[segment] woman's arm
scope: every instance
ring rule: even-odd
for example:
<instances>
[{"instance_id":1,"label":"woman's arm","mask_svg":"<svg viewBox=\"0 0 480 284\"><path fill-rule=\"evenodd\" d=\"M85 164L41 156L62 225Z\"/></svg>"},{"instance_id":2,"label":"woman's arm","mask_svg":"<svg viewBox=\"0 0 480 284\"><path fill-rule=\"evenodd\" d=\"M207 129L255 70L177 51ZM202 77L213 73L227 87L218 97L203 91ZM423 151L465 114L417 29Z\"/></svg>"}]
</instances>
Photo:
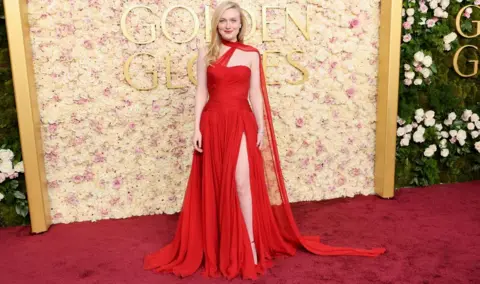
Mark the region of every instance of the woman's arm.
<instances>
[{"instance_id":1,"label":"woman's arm","mask_svg":"<svg viewBox=\"0 0 480 284\"><path fill-rule=\"evenodd\" d=\"M263 133L264 129L263 108L263 97L261 88L259 64L260 62L260 57L258 53L254 52L253 54L250 69L251 67L251 77L250 82L249 97L256 120L259 132Z\"/></svg>"},{"instance_id":2,"label":"woman's arm","mask_svg":"<svg viewBox=\"0 0 480 284\"><path fill-rule=\"evenodd\" d=\"M197 86L195 98L195 131L200 130L200 120L201 114L205 105L207 101L208 95L206 70L207 68L205 61L206 49L204 48L198 48L197 69Z\"/></svg>"}]
</instances>

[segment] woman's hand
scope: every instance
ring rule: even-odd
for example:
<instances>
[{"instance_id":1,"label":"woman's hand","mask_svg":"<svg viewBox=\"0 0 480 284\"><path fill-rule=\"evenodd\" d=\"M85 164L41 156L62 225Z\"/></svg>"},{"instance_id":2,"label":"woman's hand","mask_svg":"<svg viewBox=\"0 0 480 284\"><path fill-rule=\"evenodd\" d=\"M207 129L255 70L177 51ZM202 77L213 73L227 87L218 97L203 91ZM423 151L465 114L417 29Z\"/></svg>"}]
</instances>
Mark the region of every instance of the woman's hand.
<instances>
[{"instance_id":1,"label":"woman's hand","mask_svg":"<svg viewBox=\"0 0 480 284\"><path fill-rule=\"evenodd\" d=\"M192 141L193 143L194 149L199 152L203 152L202 147L202 136L200 131L199 130L195 130Z\"/></svg>"},{"instance_id":2,"label":"woman's hand","mask_svg":"<svg viewBox=\"0 0 480 284\"><path fill-rule=\"evenodd\" d=\"M256 142L257 147L261 150L263 149L263 144L264 144L263 142L264 132L263 130L259 130L257 136L257 144Z\"/></svg>"}]
</instances>

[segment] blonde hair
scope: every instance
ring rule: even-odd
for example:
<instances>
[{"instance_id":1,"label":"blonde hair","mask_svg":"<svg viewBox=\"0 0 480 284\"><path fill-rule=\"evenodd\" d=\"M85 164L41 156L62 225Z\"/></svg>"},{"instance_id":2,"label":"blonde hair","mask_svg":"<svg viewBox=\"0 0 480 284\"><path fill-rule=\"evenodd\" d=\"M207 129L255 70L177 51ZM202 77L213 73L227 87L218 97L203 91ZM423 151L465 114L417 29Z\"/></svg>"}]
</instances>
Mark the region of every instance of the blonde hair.
<instances>
[{"instance_id":1,"label":"blonde hair","mask_svg":"<svg viewBox=\"0 0 480 284\"><path fill-rule=\"evenodd\" d=\"M211 40L208 46L205 58L207 66L218 59L220 53L221 41L222 43L221 37L218 32L218 25L221 17L226 10L231 9L236 9L240 15L240 19L241 27L237 36L237 41L243 44L245 34L245 30L246 18L243 12L238 3L231 1L226 1L220 3L216 8L213 14L212 19L211 26L215 31L212 30Z\"/></svg>"}]
</instances>

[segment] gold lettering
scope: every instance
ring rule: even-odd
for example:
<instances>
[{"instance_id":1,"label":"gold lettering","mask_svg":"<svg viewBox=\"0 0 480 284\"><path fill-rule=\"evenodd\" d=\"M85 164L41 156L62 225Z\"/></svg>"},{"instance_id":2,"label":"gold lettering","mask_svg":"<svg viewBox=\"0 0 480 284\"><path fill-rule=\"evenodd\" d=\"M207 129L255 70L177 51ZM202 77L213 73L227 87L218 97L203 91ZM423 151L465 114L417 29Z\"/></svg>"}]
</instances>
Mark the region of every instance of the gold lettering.
<instances>
[{"instance_id":1,"label":"gold lettering","mask_svg":"<svg viewBox=\"0 0 480 284\"><path fill-rule=\"evenodd\" d=\"M455 54L453 59L454 69L456 72L458 74L463 77L470 77L475 76L478 72L478 67L479 61L477 60L467 60L467 62L475 63L474 64L474 70L472 73L468 74L463 74L459 69L458 63L459 55L462 51L463 49L468 48L474 48L476 51L479 48L473 45L465 45L458 49Z\"/></svg>"},{"instance_id":2,"label":"gold lettering","mask_svg":"<svg viewBox=\"0 0 480 284\"><path fill-rule=\"evenodd\" d=\"M291 51L291 52L287 54L287 60L290 64L301 72L302 72L302 79L298 81L293 81L286 79L287 83L293 85L297 85L305 83L308 79L309 74L307 70L292 58L293 53L303 53L303 51L297 50L295 51Z\"/></svg>"},{"instance_id":3,"label":"gold lettering","mask_svg":"<svg viewBox=\"0 0 480 284\"><path fill-rule=\"evenodd\" d=\"M277 64L269 64L268 59L268 54L279 53L281 52L279 51L265 51L262 57L262 64L264 67L265 77L267 77L267 68L270 67L276 67L279 65ZM265 82L269 85L280 85L280 83L276 81L272 82Z\"/></svg>"},{"instance_id":4,"label":"gold lettering","mask_svg":"<svg viewBox=\"0 0 480 284\"><path fill-rule=\"evenodd\" d=\"M147 70L146 73L148 74L152 74L153 82L153 86L151 87L142 88L135 85L132 81L129 70L130 69L130 65L134 58L138 56L145 55L149 56L153 58L155 63L155 56L149 53L138 53L134 54L128 58L124 65L124 75L127 82L130 85L134 88L138 90L150 90L155 89L158 85L158 75L155 64L153 70Z\"/></svg>"},{"instance_id":5,"label":"gold lettering","mask_svg":"<svg viewBox=\"0 0 480 284\"><path fill-rule=\"evenodd\" d=\"M300 25L299 24L297 19L293 17L293 15L291 12L291 8L290 10L287 6L286 10L285 25L285 29L286 29L289 16L297 27L301 32L305 38L306 40L310 40L309 29L309 20L308 22L309 9L310 5L307 5L307 9L305 19L305 29L302 29Z\"/></svg>"},{"instance_id":6,"label":"gold lettering","mask_svg":"<svg viewBox=\"0 0 480 284\"><path fill-rule=\"evenodd\" d=\"M205 12L204 10L205 16L205 38L207 43L209 43L211 39L211 23L210 10L210 6L206 5L205 6Z\"/></svg>"},{"instance_id":7,"label":"gold lettering","mask_svg":"<svg viewBox=\"0 0 480 284\"><path fill-rule=\"evenodd\" d=\"M465 10L470 7L480 9L480 7L475 5L468 5L464 7L458 12L458 13L456 17L456 26L457 32L461 35L466 38L474 38L480 35L480 21L477 20L477 21L472 20L473 23L475 23L477 30L476 34L474 35L467 35L462 31L461 26L461 20L463 16Z\"/></svg>"},{"instance_id":8,"label":"gold lettering","mask_svg":"<svg viewBox=\"0 0 480 284\"><path fill-rule=\"evenodd\" d=\"M266 15L267 13L267 9L284 9L284 8L277 6L269 6L266 5L262 6L262 36L263 42L269 41L273 41L275 40L271 39L268 33L267 24L267 19Z\"/></svg>"},{"instance_id":9,"label":"gold lettering","mask_svg":"<svg viewBox=\"0 0 480 284\"><path fill-rule=\"evenodd\" d=\"M176 89L183 88L186 86L175 86L172 84L171 67L171 56L172 55L168 54L166 56L166 78L167 88L172 89Z\"/></svg>"},{"instance_id":10,"label":"gold lettering","mask_svg":"<svg viewBox=\"0 0 480 284\"><path fill-rule=\"evenodd\" d=\"M187 73L190 81L195 85L197 85L197 81L193 73L193 66L196 61L198 57L198 54L195 54L188 62L187 69Z\"/></svg>"},{"instance_id":11,"label":"gold lettering","mask_svg":"<svg viewBox=\"0 0 480 284\"><path fill-rule=\"evenodd\" d=\"M123 34L128 40L137 44L146 44L154 42L156 38L156 34L155 25L150 23L151 37L149 40L143 41L138 41L134 39L132 35L128 32L126 25L126 20L128 15L133 9L140 8L144 8L148 10L153 13L152 9L150 7L143 5L136 5L127 9L123 14L121 18L121 29Z\"/></svg>"},{"instance_id":12,"label":"gold lettering","mask_svg":"<svg viewBox=\"0 0 480 284\"><path fill-rule=\"evenodd\" d=\"M250 31L247 36L246 34L244 40L247 40L251 38L254 34L256 30L256 21L254 12L253 12L249 9L243 9L244 13L249 16L251 20L251 24Z\"/></svg>"},{"instance_id":13,"label":"gold lettering","mask_svg":"<svg viewBox=\"0 0 480 284\"><path fill-rule=\"evenodd\" d=\"M178 6L173 6L167 9L164 13L161 21L163 34L170 40L176 43L185 43L190 41L191 40L198 34L200 25L198 17L192 9L186 6L180 5L176 5ZM167 25L166 23L168 14L173 10L176 8L182 8L188 11L192 16L194 20L194 30L191 36L187 38L188 39L182 41L180 40L174 40L172 36L168 33L167 29Z\"/></svg>"}]
</instances>

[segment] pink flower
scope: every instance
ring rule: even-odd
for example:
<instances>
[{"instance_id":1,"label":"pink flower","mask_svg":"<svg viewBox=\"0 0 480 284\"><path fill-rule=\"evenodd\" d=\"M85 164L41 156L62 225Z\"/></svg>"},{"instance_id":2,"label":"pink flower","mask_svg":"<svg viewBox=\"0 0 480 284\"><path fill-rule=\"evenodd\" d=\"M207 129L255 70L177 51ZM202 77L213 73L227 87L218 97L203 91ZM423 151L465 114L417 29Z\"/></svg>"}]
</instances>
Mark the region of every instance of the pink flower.
<instances>
[{"instance_id":1,"label":"pink flower","mask_svg":"<svg viewBox=\"0 0 480 284\"><path fill-rule=\"evenodd\" d=\"M131 121L128 125L130 129L134 129L136 125L136 124L132 122Z\"/></svg>"},{"instance_id":2,"label":"pink flower","mask_svg":"<svg viewBox=\"0 0 480 284\"><path fill-rule=\"evenodd\" d=\"M155 101L153 101L152 104L152 111L157 112L160 110L160 105Z\"/></svg>"},{"instance_id":3,"label":"pink flower","mask_svg":"<svg viewBox=\"0 0 480 284\"><path fill-rule=\"evenodd\" d=\"M463 15L465 18L470 18L471 14L466 11L465 11Z\"/></svg>"},{"instance_id":4,"label":"pink flower","mask_svg":"<svg viewBox=\"0 0 480 284\"><path fill-rule=\"evenodd\" d=\"M350 21L349 24L351 29L352 29L358 26L359 25L359 21L358 19L354 19Z\"/></svg>"},{"instance_id":5,"label":"pink flower","mask_svg":"<svg viewBox=\"0 0 480 284\"><path fill-rule=\"evenodd\" d=\"M108 87L104 89L103 94L104 96L109 97L111 94L111 88Z\"/></svg>"},{"instance_id":6,"label":"pink flower","mask_svg":"<svg viewBox=\"0 0 480 284\"><path fill-rule=\"evenodd\" d=\"M421 13L425 13L428 12L428 8L424 3L420 3L420 7L419 9Z\"/></svg>"},{"instance_id":7,"label":"pink flower","mask_svg":"<svg viewBox=\"0 0 480 284\"><path fill-rule=\"evenodd\" d=\"M120 188L122 184L122 178L120 177L116 177L113 182L113 188L116 189L120 189Z\"/></svg>"},{"instance_id":8,"label":"pink flower","mask_svg":"<svg viewBox=\"0 0 480 284\"><path fill-rule=\"evenodd\" d=\"M84 175L85 180L88 181L92 181L94 179L95 175L95 174L90 171L87 171Z\"/></svg>"},{"instance_id":9,"label":"pink flower","mask_svg":"<svg viewBox=\"0 0 480 284\"><path fill-rule=\"evenodd\" d=\"M421 72L423 68L422 69L422 65L421 67L420 65L416 67L415 70L415 71L420 72Z\"/></svg>"},{"instance_id":10,"label":"pink flower","mask_svg":"<svg viewBox=\"0 0 480 284\"><path fill-rule=\"evenodd\" d=\"M337 181L337 186L341 186L345 184L346 182L346 178L344 176L340 176Z\"/></svg>"},{"instance_id":11,"label":"pink flower","mask_svg":"<svg viewBox=\"0 0 480 284\"><path fill-rule=\"evenodd\" d=\"M360 169L358 168L352 168L349 173L350 173L351 176L356 176L360 175Z\"/></svg>"},{"instance_id":12,"label":"pink flower","mask_svg":"<svg viewBox=\"0 0 480 284\"><path fill-rule=\"evenodd\" d=\"M407 29L411 29L411 24L409 22L405 21L402 25L404 29L409 30Z\"/></svg>"},{"instance_id":13,"label":"pink flower","mask_svg":"<svg viewBox=\"0 0 480 284\"><path fill-rule=\"evenodd\" d=\"M404 42L408 42L411 41L412 37L411 34L407 34L403 36L403 40Z\"/></svg>"},{"instance_id":14,"label":"pink flower","mask_svg":"<svg viewBox=\"0 0 480 284\"><path fill-rule=\"evenodd\" d=\"M83 44L83 46L87 49L93 49L93 43L89 40L85 40Z\"/></svg>"},{"instance_id":15,"label":"pink flower","mask_svg":"<svg viewBox=\"0 0 480 284\"><path fill-rule=\"evenodd\" d=\"M53 124L49 124L48 127L48 131L52 133L56 132L57 128L57 124L55 123L51 123Z\"/></svg>"},{"instance_id":16,"label":"pink flower","mask_svg":"<svg viewBox=\"0 0 480 284\"><path fill-rule=\"evenodd\" d=\"M355 89L354 88L350 88L346 90L346 93L349 98L352 98L355 93Z\"/></svg>"},{"instance_id":17,"label":"pink flower","mask_svg":"<svg viewBox=\"0 0 480 284\"><path fill-rule=\"evenodd\" d=\"M98 152L98 150L95 154L94 161L96 163L100 163L105 161L104 153L102 152Z\"/></svg>"},{"instance_id":18,"label":"pink flower","mask_svg":"<svg viewBox=\"0 0 480 284\"><path fill-rule=\"evenodd\" d=\"M302 118L297 118L296 121L296 125L299 129L300 128L304 126L304 119Z\"/></svg>"},{"instance_id":19,"label":"pink flower","mask_svg":"<svg viewBox=\"0 0 480 284\"><path fill-rule=\"evenodd\" d=\"M480 5L480 0L475 0L474 4L476 5Z\"/></svg>"},{"instance_id":20,"label":"pink flower","mask_svg":"<svg viewBox=\"0 0 480 284\"><path fill-rule=\"evenodd\" d=\"M287 157L289 157L293 156L294 153L293 150L289 149L286 154Z\"/></svg>"},{"instance_id":21,"label":"pink flower","mask_svg":"<svg viewBox=\"0 0 480 284\"><path fill-rule=\"evenodd\" d=\"M73 182L77 184L78 184L84 181L84 176L80 175L76 175L75 177L74 175Z\"/></svg>"},{"instance_id":22,"label":"pink flower","mask_svg":"<svg viewBox=\"0 0 480 284\"><path fill-rule=\"evenodd\" d=\"M434 26L436 22L434 19L430 19L426 21L427 27L430 28Z\"/></svg>"},{"instance_id":23,"label":"pink flower","mask_svg":"<svg viewBox=\"0 0 480 284\"><path fill-rule=\"evenodd\" d=\"M323 163L321 164L315 164L315 170L318 171L322 170L324 168L324 164Z\"/></svg>"}]
</instances>

